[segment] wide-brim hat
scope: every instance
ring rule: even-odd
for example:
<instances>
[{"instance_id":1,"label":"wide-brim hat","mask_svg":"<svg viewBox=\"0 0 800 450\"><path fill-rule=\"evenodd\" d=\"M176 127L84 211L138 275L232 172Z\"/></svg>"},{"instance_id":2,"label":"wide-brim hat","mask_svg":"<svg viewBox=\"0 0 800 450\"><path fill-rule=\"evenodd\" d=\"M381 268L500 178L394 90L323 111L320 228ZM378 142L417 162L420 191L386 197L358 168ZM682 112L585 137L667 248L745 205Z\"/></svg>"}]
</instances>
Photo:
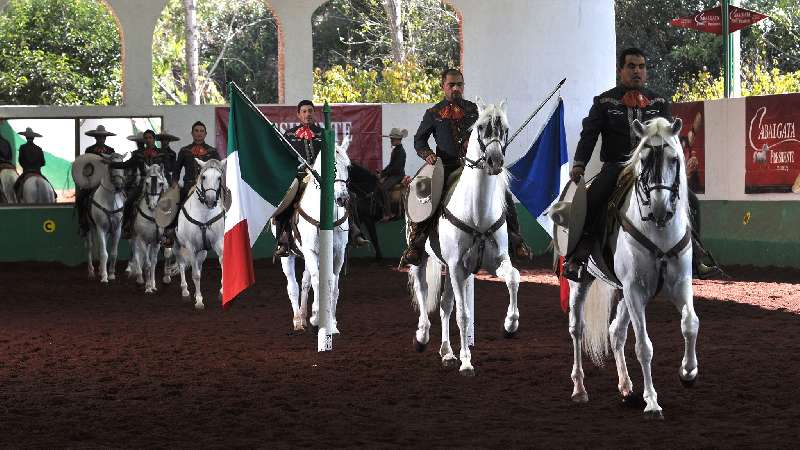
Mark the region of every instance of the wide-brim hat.
<instances>
[{"instance_id":1,"label":"wide-brim hat","mask_svg":"<svg viewBox=\"0 0 800 450\"><path fill-rule=\"evenodd\" d=\"M170 188L164 192L158 202L157 206L154 211L154 219L157 225L163 228L171 225L180 209L180 189L177 185Z\"/></svg>"},{"instance_id":2,"label":"wide-brim hat","mask_svg":"<svg viewBox=\"0 0 800 450\"><path fill-rule=\"evenodd\" d=\"M156 135L156 140L160 141L164 141L171 142L178 141L181 139L180 138L170 133L166 130L162 130L162 132L157 134Z\"/></svg>"},{"instance_id":3,"label":"wide-brim hat","mask_svg":"<svg viewBox=\"0 0 800 450\"><path fill-rule=\"evenodd\" d=\"M582 234L586 217L587 198L584 178L582 176L577 183L571 180L565 186L557 202L551 207L548 213L554 224L553 237L556 252L562 256L567 256L575 249Z\"/></svg>"},{"instance_id":4,"label":"wide-brim hat","mask_svg":"<svg viewBox=\"0 0 800 450\"><path fill-rule=\"evenodd\" d=\"M386 137L396 139L402 139L408 136L408 129L392 128L389 134L382 137Z\"/></svg>"},{"instance_id":5,"label":"wide-brim hat","mask_svg":"<svg viewBox=\"0 0 800 450\"><path fill-rule=\"evenodd\" d=\"M116 134L112 132L107 131L103 125L98 125L96 129L94 130L90 130L84 133L85 135L93 137L108 136L116 136Z\"/></svg>"},{"instance_id":6,"label":"wide-brim hat","mask_svg":"<svg viewBox=\"0 0 800 450\"><path fill-rule=\"evenodd\" d=\"M18 134L27 137L25 138L36 137L42 137L42 135L33 131L32 128L29 127L28 126L24 132L18 132Z\"/></svg>"},{"instance_id":7,"label":"wide-brim hat","mask_svg":"<svg viewBox=\"0 0 800 450\"><path fill-rule=\"evenodd\" d=\"M77 157L72 164L71 171L72 177L76 186L81 189L92 189L98 186L109 167L101 161L104 159L100 155L89 153Z\"/></svg>"},{"instance_id":8,"label":"wide-brim hat","mask_svg":"<svg viewBox=\"0 0 800 450\"><path fill-rule=\"evenodd\" d=\"M444 183L444 168L441 161L441 158L437 158L436 163L432 165L426 163L419 170L413 178L409 186L409 190L407 202L407 215L412 222L420 222L431 216L439 202L442 194Z\"/></svg>"},{"instance_id":9,"label":"wide-brim hat","mask_svg":"<svg viewBox=\"0 0 800 450\"><path fill-rule=\"evenodd\" d=\"M271 217L275 217L282 212L291 205L299 189L299 181L295 178L286 193L284 197L276 209L273 213Z\"/></svg>"},{"instance_id":10,"label":"wide-brim hat","mask_svg":"<svg viewBox=\"0 0 800 450\"><path fill-rule=\"evenodd\" d=\"M127 139L128 140L139 143L144 143L144 139L142 131L133 135L128 136Z\"/></svg>"}]
</instances>

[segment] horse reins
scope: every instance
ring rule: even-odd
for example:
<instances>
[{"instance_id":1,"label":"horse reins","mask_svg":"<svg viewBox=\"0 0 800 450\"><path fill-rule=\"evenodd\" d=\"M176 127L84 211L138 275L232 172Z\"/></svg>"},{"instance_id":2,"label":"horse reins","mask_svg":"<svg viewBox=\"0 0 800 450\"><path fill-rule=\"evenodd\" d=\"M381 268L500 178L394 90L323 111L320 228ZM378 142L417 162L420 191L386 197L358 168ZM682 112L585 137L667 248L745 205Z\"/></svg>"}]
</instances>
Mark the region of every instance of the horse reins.
<instances>
[{"instance_id":1,"label":"horse reins","mask_svg":"<svg viewBox=\"0 0 800 450\"><path fill-rule=\"evenodd\" d=\"M91 198L92 205L98 208L106 214L108 225L109 227L107 231L109 234L111 231L111 217L123 211L124 205L119 208L114 210L110 210L106 208L95 200L93 194ZM112 193L112 194L116 194L118 192L115 190L113 191L105 187L101 181L100 187ZM89 217L91 218L91 213Z\"/></svg>"}]
</instances>

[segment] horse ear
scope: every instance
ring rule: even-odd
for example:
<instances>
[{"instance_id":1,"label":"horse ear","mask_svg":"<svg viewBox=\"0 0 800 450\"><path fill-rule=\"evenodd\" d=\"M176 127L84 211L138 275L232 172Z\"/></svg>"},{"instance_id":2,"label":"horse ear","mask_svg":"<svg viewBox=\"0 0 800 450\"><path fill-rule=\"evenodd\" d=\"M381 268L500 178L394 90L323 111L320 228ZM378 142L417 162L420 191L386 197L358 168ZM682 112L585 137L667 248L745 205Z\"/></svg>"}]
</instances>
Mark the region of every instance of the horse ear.
<instances>
[{"instance_id":1,"label":"horse ear","mask_svg":"<svg viewBox=\"0 0 800 450\"><path fill-rule=\"evenodd\" d=\"M637 136L639 138L640 138L644 137L646 133L646 129L643 123L641 122L637 119L635 119L631 125L634 132Z\"/></svg>"},{"instance_id":2,"label":"horse ear","mask_svg":"<svg viewBox=\"0 0 800 450\"><path fill-rule=\"evenodd\" d=\"M486 106L486 105L482 99L478 96L476 96L476 98L475 102L478 108L479 114L479 115L485 110Z\"/></svg>"},{"instance_id":3,"label":"horse ear","mask_svg":"<svg viewBox=\"0 0 800 450\"><path fill-rule=\"evenodd\" d=\"M505 115L506 113L507 115L507 103L505 98L504 100L502 100L499 106L499 107Z\"/></svg>"},{"instance_id":4,"label":"horse ear","mask_svg":"<svg viewBox=\"0 0 800 450\"><path fill-rule=\"evenodd\" d=\"M202 170L205 167L206 163L200 159L196 158L194 158L196 162Z\"/></svg>"},{"instance_id":5,"label":"horse ear","mask_svg":"<svg viewBox=\"0 0 800 450\"><path fill-rule=\"evenodd\" d=\"M680 131L682 128L682 119L680 118L676 118L674 122L672 124L672 131L673 135L678 135Z\"/></svg>"}]
</instances>

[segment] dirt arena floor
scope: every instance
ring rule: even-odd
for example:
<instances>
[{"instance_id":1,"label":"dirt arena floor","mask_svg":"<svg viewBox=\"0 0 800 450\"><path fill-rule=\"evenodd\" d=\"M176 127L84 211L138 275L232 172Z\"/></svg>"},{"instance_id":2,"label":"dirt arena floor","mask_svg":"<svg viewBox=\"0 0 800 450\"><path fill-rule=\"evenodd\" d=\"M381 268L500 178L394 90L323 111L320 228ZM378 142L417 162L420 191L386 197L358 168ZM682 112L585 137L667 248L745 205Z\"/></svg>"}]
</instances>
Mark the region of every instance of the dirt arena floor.
<instances>
[{"instance_id":1,"label":"dirt arena floor","mask_svg":"<svg viewBox=\"0 0 800 450\"><path fill-rule=\"evenodd\" d=\"M466 378L442 367L436 353L440 339L438 317L434 323L428 352L416 354L411 343L417 320L405 290L406 275L393 269L394 261L373 262L354 260L342 282L338 321L342 334L334 340L334 352L317 353L315 337L291 334L291 312L280 268L266 261L256 263L258 284L226 311L221 310L217 296L219 268L209 262L203 289L208 309L198 312L180 298L177 282L163 288L154 296L145 296L127 279L105 286L85 280L85 268L46 264L0 264L0 447L157 447L262 447L266 448L339 447L497 448L650 447L666 448L795 447L800 433L800 351L800 271L731 268L734 281L696 282L696 307L700 318L698 383L691 389L682 388L677 375L683 349L678 312L664 299L655 299L648 309L648 325L654 347L653 377L666 420L646 421L641 411L623 407L617 396L613 361L604 369L585 363L590 403L578 405L570 402L572 354L566 316L559 307L556 279L543 268L526 268L520 291L521 328L516 339L502 338L502 323L507 303L505 285L490 279L476 283L476 346L472 353L477 377ZM637 392L641 386L641 371L634 356L632 332L628 344L629 366Z\"/></svg>"}]
</instances>

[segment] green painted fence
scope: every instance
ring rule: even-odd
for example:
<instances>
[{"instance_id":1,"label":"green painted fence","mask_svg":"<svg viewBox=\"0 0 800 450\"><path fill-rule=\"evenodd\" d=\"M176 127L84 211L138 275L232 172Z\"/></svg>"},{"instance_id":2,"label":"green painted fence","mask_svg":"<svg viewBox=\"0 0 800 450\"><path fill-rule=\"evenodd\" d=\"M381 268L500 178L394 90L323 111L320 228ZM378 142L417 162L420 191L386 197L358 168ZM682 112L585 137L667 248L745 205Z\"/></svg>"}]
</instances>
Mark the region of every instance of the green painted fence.
<instances>
[{"instance_id":1,"label":"green painted fence","mask_svg":"<svg viewBox=\"0 0 800 450\"><path fill-rule=\"evenodd\" d=\"M800 268L800 203L791 201L763 202L701 201L703 239L721 264L792 267ZM70 204L48 207L8 207L0 209L0 261L59 261L68 265L76 265L86 261L86 252L77 232L77 219ZM377 225L384 257L399 257L405 246L403 224L399 222ZM518 205L519 217L523 234L535 253L541 254L548 250L549 238L525 209ZM274 239L269 232L264 232L255 244L254 253L255 258L270 258L274 247ZM351 257L372 257L372 249L353 249ZM126 260L129 255L128 242L122 241L119 251L119 260Z\"/></svg>"}]
</instances>

